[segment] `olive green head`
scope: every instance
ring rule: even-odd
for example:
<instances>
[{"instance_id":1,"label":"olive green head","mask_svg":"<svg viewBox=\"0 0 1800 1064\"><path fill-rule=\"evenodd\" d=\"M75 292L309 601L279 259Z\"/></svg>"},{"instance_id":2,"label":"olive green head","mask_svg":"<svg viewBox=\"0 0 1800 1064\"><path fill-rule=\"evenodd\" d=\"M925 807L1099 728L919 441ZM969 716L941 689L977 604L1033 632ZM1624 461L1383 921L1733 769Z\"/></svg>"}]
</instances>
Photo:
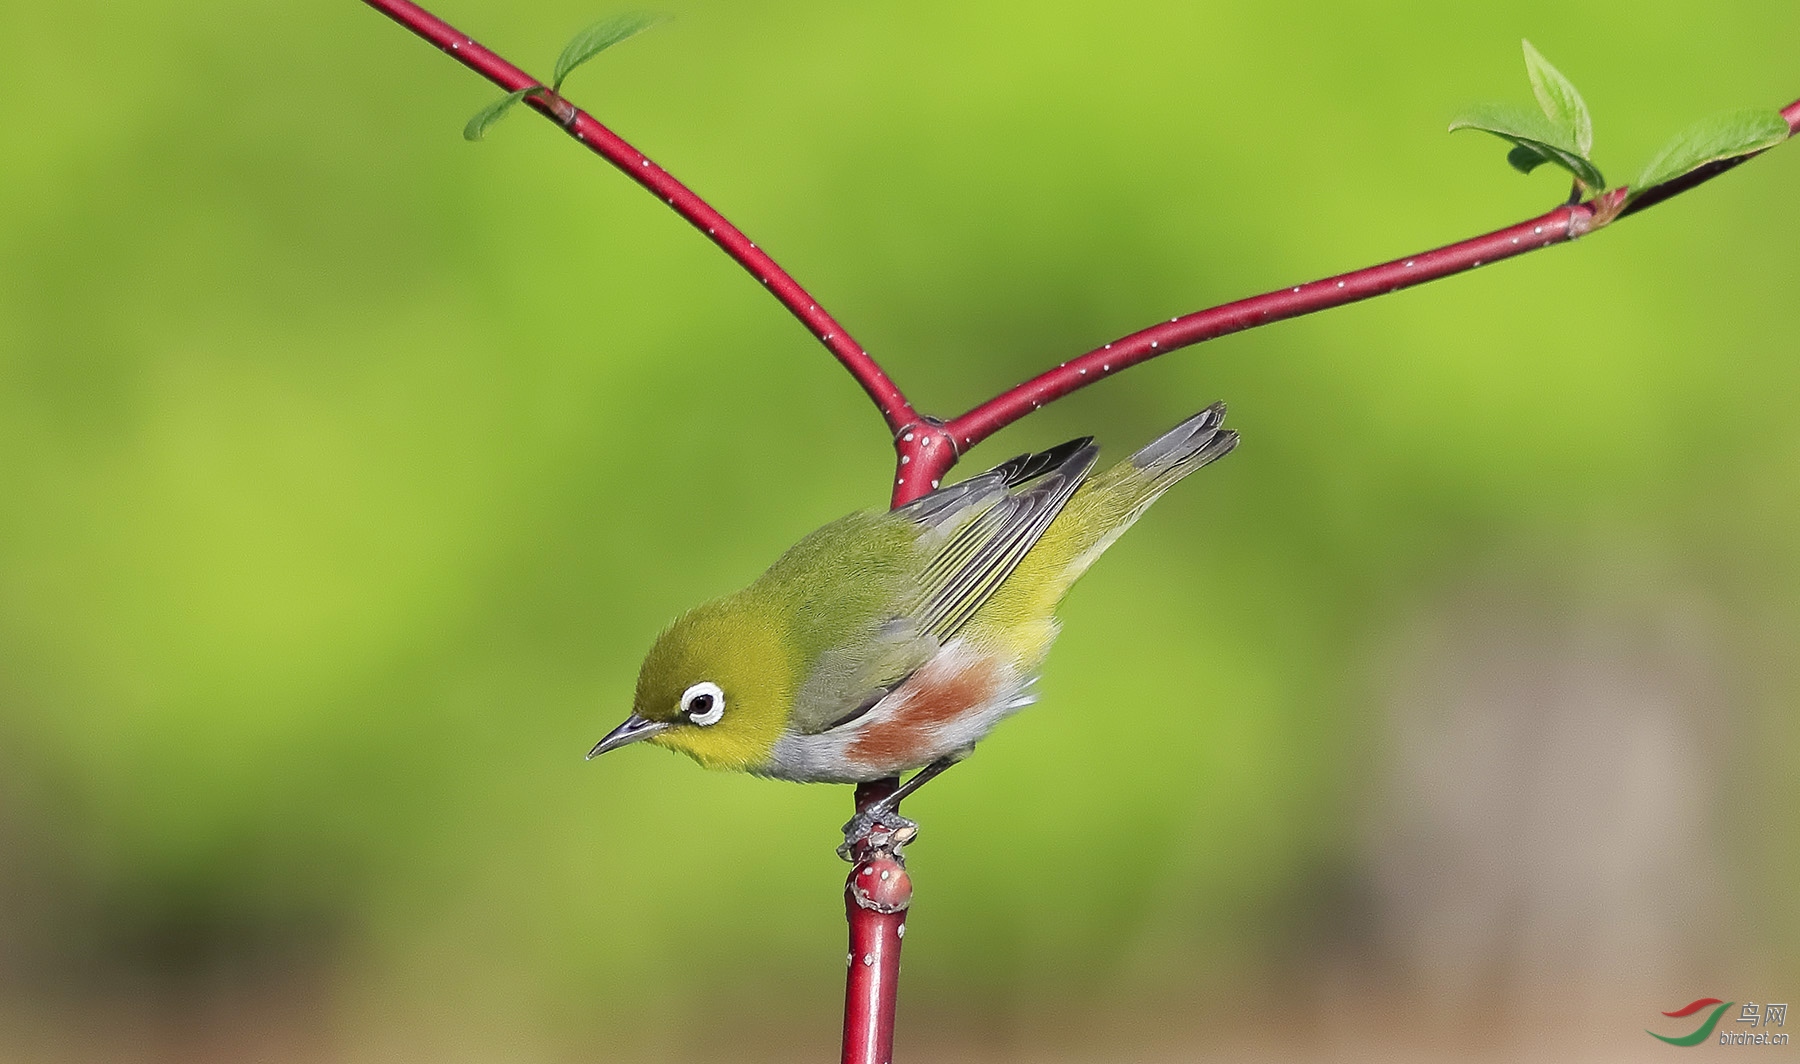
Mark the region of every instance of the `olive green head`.
<instances>
[{"instance_id":1,"label":"olive green head","mask_svg":"<svg viewBox=\"0 0 1800 1064\"><path fill-rule=\"evenodd\" d=\"M707 768L753 770L769 762L774 746L788 726L795 687L795 666L782 638L782 626L769 610L742 593L692 608L660 634L641 666L631 717L596 746L591 756L640 739L687 754Z\"/></svg>"}]
</instances>

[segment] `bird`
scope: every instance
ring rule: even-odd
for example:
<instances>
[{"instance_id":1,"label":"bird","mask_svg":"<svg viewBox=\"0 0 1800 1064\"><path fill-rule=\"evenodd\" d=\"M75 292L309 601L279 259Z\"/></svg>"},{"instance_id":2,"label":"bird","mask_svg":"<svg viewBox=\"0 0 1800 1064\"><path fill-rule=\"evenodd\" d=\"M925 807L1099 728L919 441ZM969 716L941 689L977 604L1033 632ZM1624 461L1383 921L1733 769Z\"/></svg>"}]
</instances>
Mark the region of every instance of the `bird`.
<instances>
[{"instance_id":1,"label":"bird","mask_svg":"<svg viewBox=\"0 0 1800 1064\"><path fill-rule=\"evenodd\" d=\"M845 825L846 841L876 826L916 834L916 825L897 814L899 800L965 757L1000 722L1037 700L1033 688L1060 627L1054 611L1076 579L1174 483L1232 451L1239 435L1222 426L1227 407L1216 402L1105 471L1093 472L1099 449L1088 436L1017 458L888 511L859 511L832 522L803 537L749 586L684 612L656 638L640 667L631 714L592 748L587 759L642 741L683 753L705 767L802 782L860 783L920 771Z\"/></svg>"}]
</instances>

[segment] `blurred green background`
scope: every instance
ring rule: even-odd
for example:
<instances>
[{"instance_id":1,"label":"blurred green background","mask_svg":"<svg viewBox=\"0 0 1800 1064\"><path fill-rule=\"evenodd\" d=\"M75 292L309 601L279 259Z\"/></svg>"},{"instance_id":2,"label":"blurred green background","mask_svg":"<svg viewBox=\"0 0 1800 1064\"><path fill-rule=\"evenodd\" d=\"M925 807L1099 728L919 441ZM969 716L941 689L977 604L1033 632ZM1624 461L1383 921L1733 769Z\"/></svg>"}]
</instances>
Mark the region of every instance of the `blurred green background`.
<instances>
[{"instance_id":1,"label":"blurred green background","mask_svg":"<svg viewBox=\"0 0 1800 1064\"><path fill-rule=\"evenodd\" d=\"M848 791L713 775L649 748L583 764L585 749L626 712L639 654L679 609L745 582L808 529L887 498L891 449L859 389L757 285L665 208L533 116L517 115L472 146L457 131L496 91L362 4L71 3L0 8L10 132L0 165L0 1058L23 1060L833 1060L842 976L841 871L832 849ZM1800 690L1800 360L1792 325L1800 266L1800 148L1788 148L1593 238L1404 293L1180 352L1069 398L979 448L962 472L1081 433L1123 452L1220 397L1246 445L1163 501L1071 595L1040 703L907 808L922 821L898 1044L908 1060L1023 1060L1500 1054L1649 1055L1656 1012L1699 998L1800 998L1795 703ZM1442 129L1465 102L1530 99L1516 41L1527 35L1580 86L1597 117L1597 161L1618 182L1695 118L1800 96L1800 6L1777 0L1700 5L1188 3L672 3L674 20L579 71L569 93L716 204L826 302L925 410L948 416L1057 361L1159 319L1509 225L1559 202L1565 182L1510 172L1497 140ZM540 74L572 31L611 10L574 0L453 0L437 13Z\"/></svg>"}]
</instances>

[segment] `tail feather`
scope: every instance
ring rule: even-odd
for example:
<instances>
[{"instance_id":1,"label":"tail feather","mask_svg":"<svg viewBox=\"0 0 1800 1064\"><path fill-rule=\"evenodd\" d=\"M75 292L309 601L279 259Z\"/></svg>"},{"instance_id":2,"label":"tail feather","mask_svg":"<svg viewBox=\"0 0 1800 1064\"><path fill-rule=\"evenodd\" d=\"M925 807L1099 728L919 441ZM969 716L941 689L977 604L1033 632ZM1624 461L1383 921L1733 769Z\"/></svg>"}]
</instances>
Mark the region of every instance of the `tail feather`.
<instances>
[{"instance_id":1,"label":"tail feather","mask_svg":"<svg viewBox=\"0 0 1800 1064\"><path fill-rule=\"evenodd\" d=\"M1238 444L1238 433L1222 427L1226 412L1225 404L1218 401L1157 438L1129 458L1093 478L1077 502L1085 503L1083 514L1096 541L1078 562L1077 571L1084 568L1138 518L1151 504L1179 480L1229 453Z\"/></svg>"},{"instance_id":2,"label":"tail feather","mask_svg":"<svg viewBox=\"0 0 1800 1064\"><path fill-rule=\"evenodd\" d=\"M1226 407L1219 402L1191 417L1123 461L1088 478L984 609L999 630L1019 642L1027 656L1041 652L1054 636L1053 611L1065 592L1162 494L1182 478L1230 452L1239 441L1236 432L1222 428Z\"/></svg>"},{"instance_id":3,"label":"tail feather","mask_svg":"<svg viewBox=\"0 0 1800 1064\"><path fill-rule=\"evenodd\" d=\"M1227 412L1224 402L1216 402L1147 445L1131 457L1130 464L1156 482L1155 493L1159 493L1176 480L1229 453L1238 443L1237 432L1220 428Z\"/></svg>"}]
</instances>

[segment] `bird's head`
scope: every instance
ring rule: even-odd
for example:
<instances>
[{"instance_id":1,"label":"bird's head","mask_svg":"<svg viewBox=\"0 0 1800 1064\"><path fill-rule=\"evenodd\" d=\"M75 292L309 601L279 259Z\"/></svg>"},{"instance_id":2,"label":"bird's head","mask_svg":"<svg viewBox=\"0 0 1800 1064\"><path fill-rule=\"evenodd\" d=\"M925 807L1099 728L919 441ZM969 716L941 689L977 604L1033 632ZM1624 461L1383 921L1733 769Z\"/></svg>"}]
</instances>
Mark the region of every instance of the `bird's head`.
<instances>
[{"instance_id":1,"label":"bird's head","mask_svg":"<svg viewBox=\"0 0 1800 1064\"><path fill-rule=\"evenodd\" d=\"M641 740L682 752L709 768L748 770L767 763L775 745L788 726L795 688L795 666L783 640L783 628L766 607L740 594L690 609L657 638L639 672L632 714L593 748L589 757Z\"/></svg>"}]
</instances>

